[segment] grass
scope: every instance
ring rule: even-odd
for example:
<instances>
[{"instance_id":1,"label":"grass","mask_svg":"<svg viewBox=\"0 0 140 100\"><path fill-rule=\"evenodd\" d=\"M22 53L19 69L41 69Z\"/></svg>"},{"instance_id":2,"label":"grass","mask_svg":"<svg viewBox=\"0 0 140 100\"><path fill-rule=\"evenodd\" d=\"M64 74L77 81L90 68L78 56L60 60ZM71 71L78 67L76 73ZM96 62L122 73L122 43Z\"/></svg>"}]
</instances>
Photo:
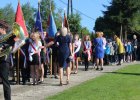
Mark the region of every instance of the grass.
<instances>
[{"instance_id":1,"label":"grass","mask_svg":"<svg viewBox=\"0 0 140 100\"><path fill-rule=\"evenodd\" d=\"M46 99L47 100L140 100L140 65L130 65L130 66L123 68L122 69L112 73L109 73L91 80L85 82L77 86L73 87L58 94L54 96L52 96Z\"/></svg>"}]
</instances>

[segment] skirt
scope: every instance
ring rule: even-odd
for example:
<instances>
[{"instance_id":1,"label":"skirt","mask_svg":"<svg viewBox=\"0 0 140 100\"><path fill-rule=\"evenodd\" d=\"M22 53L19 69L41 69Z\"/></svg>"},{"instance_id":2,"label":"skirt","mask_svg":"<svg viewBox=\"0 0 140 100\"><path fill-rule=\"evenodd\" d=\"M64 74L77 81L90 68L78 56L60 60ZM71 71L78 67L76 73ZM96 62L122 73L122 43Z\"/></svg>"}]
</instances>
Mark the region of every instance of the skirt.
<instances>
[{"instance_id":1,"label":"skirt","mask_svg":"<svg viewBox=\"0 0 140 100\"><path fill-rule=\"evenodd\" d=\"M30 65L39 65L40 60L39 59L39 55L37 54L33 54L35 55L32 55L33 60L30 62Z\"/></svg>"}]
</instances>

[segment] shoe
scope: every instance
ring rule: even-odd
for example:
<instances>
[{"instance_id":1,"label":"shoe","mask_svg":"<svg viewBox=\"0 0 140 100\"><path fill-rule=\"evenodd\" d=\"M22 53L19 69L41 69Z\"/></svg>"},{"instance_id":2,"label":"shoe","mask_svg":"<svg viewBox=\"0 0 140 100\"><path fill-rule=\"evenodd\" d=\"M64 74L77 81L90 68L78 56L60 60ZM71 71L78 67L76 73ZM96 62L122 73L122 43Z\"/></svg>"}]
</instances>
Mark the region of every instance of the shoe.
<instances>
[{"instance_id":1,"label":"shoe","mask_svg":"<svg viewBox=\"0 0 140 100\"><path fill-rule=\"evenodd\" d=\"M103 70L103 68L102 66L100 70Z\"/></svg>"},{"instance_id":2,"label":"shoe","mask_svg":"<svg viewBox=\"0 0 140 100\"><path fill-rule=\"evenodd\" d=\"M63 86L63 84L61 80L59 85L62 86Z\"/></svg>"},{"instance_id":3,"label":"shoe","mask_svg":"<svg viewBox=\"0 0 140 100\"><path fill-rule=\"evenodd\" d=\"M77 74L79 72L75 71L74 74Z\"/></svg>"},{"instance_id":4,"label":"shoe","mask_svg":"<svg viewBox=\"0 0 140 100\"><path fill-rule=\"evenodd\" d=\"M96 69L97 70L99 70L98 66Z\"/></svg>"},{"instance_id":5,"label":"shoe","mask_svg":"<svg viewBox=\"0 0 140 100\"><path fill-rule=\"evenodd\" d=\"M67 80L66 83L67 86L69 84L69 80Z\"/></svg>"},{"instance_id":6,"label":"shoe","mask_svg":"<svg viewBox=\"0 0 140 100\"><path fill-rule=\"evenodd\" d=\"M55 79L59 79L59 78L56 74L54 77Z\"/></svg>"},{"instance_id":7,"label":"shoe","mask_svg":"<svg viewBox=\"0 0 140 100\"><path fill-rule=\"evenodd\" d=\"M117 66L120 66L122 64L118 63Z\"/></svg>"}]
</instances>

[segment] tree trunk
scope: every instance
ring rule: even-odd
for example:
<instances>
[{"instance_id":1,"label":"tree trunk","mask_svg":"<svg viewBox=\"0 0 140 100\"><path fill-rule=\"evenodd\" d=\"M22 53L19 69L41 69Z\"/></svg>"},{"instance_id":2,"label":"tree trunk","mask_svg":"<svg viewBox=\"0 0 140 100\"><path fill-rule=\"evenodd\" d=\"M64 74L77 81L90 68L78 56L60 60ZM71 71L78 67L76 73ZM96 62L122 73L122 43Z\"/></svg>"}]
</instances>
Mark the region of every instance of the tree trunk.
<instances>
[{"instance_id":1,"label":"tree trunk","mask_svg":"<svg viewBox=\"0 0 140 100\"><path fill-rule=\"evenodd\" d=\"M122 27L122 23L121 25L120 32L120 37L121 41L123 37L122 34L122 29L123 31Z\"/></svg>"},{"instance_id":2,"label":"tree trunk","mask_svg":"<svg viewBox=\"0 0 140 100\"><path fill-rule=\"evenodd\" d=\"M127 40L127 27L125 25L125 40Z\"/></svg>"}]
</instances>

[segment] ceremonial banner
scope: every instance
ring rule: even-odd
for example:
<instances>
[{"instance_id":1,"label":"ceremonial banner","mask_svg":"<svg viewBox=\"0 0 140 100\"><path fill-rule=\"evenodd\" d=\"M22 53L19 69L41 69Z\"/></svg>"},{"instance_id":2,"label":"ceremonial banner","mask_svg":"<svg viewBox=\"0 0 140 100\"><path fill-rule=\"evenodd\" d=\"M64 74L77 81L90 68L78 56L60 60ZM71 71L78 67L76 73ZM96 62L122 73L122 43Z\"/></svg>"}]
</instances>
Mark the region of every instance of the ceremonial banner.
<instances>
[{"instance_id":1,"label":"ceremonial banner","mask_svg":"<svg viewBox=\"0 0 140 100\"><path fill-rule=\"evenodd\" d=\"M15 18L15 22L19 25L20 25L21 32L23 33L25 37L28 37L28 33L25 23L23 14L20 4L20 2L18 2L18 4Z\"/></svg>"},{"instance_id":2,"label":"ceremonial banner","mask_svg":"<svg viewBox=\"0 0 140 100\"><path fill-rule=\"evenodd\" d=\"M54 38L57 31L56 25L54 19L53 14L52 16L52 12L51 12L48 19L48 23L46 24L50 24L48 26L47 32L48 30L48 37Z\"/></svg>"},{"instance_id":3,"label":"ceremonial banner","mask_svg":"<svg viewBox=\"0 0 140 100\"><path fill-rule=\"evenodd\" d=\"M44 34L42 26L42 22L40 12L40 3L38 3L38 10L36 18L35 28L38 32L39 30L40 35L43 41L44 39Z\"/></svg>"}]
</instances>

